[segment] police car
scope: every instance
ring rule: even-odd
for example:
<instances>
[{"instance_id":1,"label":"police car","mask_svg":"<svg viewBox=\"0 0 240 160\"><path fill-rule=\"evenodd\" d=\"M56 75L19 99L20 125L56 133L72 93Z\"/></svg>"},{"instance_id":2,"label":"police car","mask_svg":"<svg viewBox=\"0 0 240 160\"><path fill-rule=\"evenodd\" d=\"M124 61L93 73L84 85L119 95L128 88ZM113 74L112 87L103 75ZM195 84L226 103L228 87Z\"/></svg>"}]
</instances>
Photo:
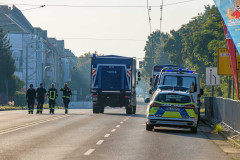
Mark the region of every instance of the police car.
<instances>
[{"instance_id":1,"label":"police car","mask_svg":"<svg viewBox=\"0 0 240 160\"><path fill-rule=\"evenodd\" d=\"M194 102L192 94L190 93L190 89L185 87L167 86L160 86L157 88L159 88L154 94L147 108L147 113L146 130L151 131L156 125L157 127L164 126L179 127L190 128L192 133L197 133L198 119L198 109L196 103Z\"/></svg>"}]
</instances>

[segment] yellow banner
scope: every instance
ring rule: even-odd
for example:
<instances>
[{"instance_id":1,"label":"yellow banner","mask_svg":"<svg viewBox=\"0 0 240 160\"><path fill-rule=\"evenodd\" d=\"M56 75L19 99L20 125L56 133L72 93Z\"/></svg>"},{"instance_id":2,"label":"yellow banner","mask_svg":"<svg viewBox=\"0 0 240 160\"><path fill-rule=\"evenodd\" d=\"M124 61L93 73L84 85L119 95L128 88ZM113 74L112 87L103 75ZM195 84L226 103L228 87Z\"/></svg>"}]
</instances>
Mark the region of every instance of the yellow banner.
<instances>
[{"instance_id":1,"label":"yellow banner","mask_svg":"<svg viewBox=\"0 0 240 160\"><path fill-rule=\"evenodd\" d=\"M232 73L230 61L228 54L228 49L226 48L219 48L218 53L218 75L232 75ZM239 65L240 61L240 57L238 53L236 53L237 59L237 63L238 72L239 74L239 69L240 63Z\"/></svg>"}]
</instances>

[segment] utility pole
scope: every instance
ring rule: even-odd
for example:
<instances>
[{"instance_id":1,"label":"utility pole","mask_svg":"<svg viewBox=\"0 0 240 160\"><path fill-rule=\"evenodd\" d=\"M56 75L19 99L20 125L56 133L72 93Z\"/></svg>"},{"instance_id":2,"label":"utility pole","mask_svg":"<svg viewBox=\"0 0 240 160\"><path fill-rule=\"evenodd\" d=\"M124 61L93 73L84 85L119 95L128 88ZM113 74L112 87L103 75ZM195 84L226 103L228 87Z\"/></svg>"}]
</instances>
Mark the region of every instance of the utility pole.
<instances>
[{"instance_id":1,"label":"utility pole","mask_svg":"<svg viewBox=\"0 0 240 160\"><path fill-rule=\"evenodd\" d=\"M160 5L160 10L161 14L160 19L160 37L161 35L162 22L163 8L163 0L162 1L162 5Z\"/></svg>"}]
</instances>

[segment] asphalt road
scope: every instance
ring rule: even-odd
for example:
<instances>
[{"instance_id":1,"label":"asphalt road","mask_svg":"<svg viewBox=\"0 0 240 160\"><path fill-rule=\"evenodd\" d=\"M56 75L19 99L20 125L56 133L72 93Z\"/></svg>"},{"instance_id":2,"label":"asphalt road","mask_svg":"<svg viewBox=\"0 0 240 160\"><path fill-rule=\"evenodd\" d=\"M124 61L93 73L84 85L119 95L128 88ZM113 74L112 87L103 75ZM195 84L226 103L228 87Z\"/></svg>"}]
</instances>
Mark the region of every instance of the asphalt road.
<instances>
[{"instance_id":1,"label":"asphalt road","mask_svg":"<svg viewBox=\"0 0 240 160\"><path fill-rule=\"evenodd\" d=\"M62 110L56 110L56 115L49 115L46 109L43 115L28 115L26 111L10 111L0 112L0 159L9 160L52 160L67 159L86 160L90 159L97 160L155 160L159 159L164 160L221 160L230 159L227 154L222 151L212 140L210 140L204 131L206 127L204 124L200 124L199 131L197 134L190 133L188 129L164 128L158 128L151 132L145 131L145 106L137 106L137 115L127 116L124 109L106 109L104 114L92 114L92 110L88 109L71 109L68 115L64 115Z\"/></svg>"}]
</instances>

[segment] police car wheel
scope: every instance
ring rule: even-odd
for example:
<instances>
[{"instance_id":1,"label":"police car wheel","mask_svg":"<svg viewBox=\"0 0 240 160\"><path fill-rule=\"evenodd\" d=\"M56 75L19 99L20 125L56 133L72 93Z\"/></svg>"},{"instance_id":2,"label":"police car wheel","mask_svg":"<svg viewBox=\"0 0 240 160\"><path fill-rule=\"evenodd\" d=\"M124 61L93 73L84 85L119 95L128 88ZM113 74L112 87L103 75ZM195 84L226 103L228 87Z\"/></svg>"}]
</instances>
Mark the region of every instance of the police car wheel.
<instances>
[{"instance_id":1,"label":"police car wheel","mask_svg":"<svg viewBox=\"0 0 240 160\"><path fill-rule=\"evenodd\" d=\"M191 132L193 133L197 133L197 127L191 127Z\"/></svg>"},{"instance_id":2,"label":"police car wheel","mask_svg":"<svg viewBox=\"0 0 240 160\"><path fill-rule=\"evenodd\" d=\"M151 125L146 124L146 130L148 131L152 131L154 127L155 126Z\"/></svg>"}]
</instances>

